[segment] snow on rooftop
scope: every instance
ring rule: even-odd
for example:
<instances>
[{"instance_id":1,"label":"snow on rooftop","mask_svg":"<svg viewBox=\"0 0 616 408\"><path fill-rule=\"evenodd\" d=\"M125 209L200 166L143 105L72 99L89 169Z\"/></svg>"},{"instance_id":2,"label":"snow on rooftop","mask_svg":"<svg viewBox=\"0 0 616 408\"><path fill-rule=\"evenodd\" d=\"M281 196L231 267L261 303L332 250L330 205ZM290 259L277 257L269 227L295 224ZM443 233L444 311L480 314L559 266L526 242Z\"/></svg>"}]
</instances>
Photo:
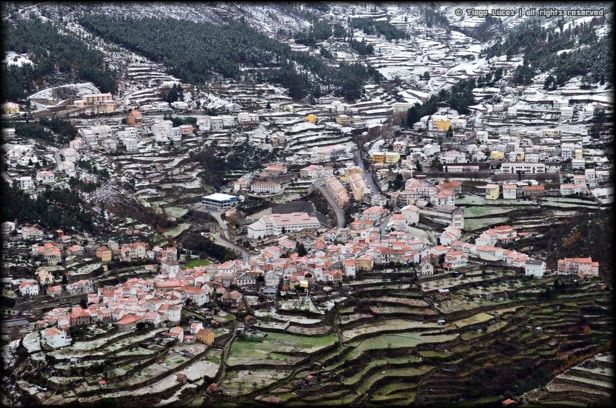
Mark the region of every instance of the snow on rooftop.
<instances>
[{"instance_id":1,"label":"snow on rooftop","mask_svg":"<svg viewBox=\"0 0 616 408\"><path fill-rule=\"evenodd\" d=\"M237 198L236 196L226 194L222 193L216 193L206 196L204 196L204 198L217 201L224 201Z\"/></svg>"}]
</instances>

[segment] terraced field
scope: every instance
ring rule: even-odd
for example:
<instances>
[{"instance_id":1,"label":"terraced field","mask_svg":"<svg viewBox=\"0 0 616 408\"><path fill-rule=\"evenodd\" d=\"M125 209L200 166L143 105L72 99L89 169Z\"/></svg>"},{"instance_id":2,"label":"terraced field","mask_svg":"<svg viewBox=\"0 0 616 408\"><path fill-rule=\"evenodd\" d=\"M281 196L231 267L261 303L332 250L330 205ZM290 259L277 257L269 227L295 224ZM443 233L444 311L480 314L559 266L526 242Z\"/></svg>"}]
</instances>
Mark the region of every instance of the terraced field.
<instances>
[{"instance_id":1,"label":"terraced field","mask_svg":"<svg viewBox=\"0 0 616 408\"><path fill-rule=\"evenodd\" d=\"M284 312L258 312L259 325L285 317L296 326L308 327L320 324L333 328L330 334L315 336L301 336L280 328L270 329L260 326L267 335L260 343L235 338L225 359L226 373L216 379L223 392L204 396L206 403L225 406L279 403L290 406L354 404L358 406L439 405L454 403L498 405L508 395L518 396L549 381L571 366L607 348L613 322L610 312L609 294L598 281L589 281L554 292L553 278L528 280L515 274L500 274L495 281L482 283L480 287L454 286L446 297L433 291L423 292L409 273L389 278L378 278L374 275L364 274L345 290L333 295L343 299L330 309L323 306L327 298L313 295L311 307L326 312L306 316L306 308L292 312L287 301ZM467 302L466 307L441 307L451 301ZM494 291L498 296L487 301L483 295ZM437 276L432 284L439 285Z\"/></svg>"},{"instance_id":2,"label":"terraced field","mask_svg":"<svg viewBox=\"0 0 616 408\"><path fill-rule=\"evenodd\" d=\"M613 395L614 365L614 357L612 352L596 355L574 366L556 377L543 388L530 391L524 395L524 400L529 403L542 406L585 406L593 404L599 404L608 400Z\"/></svg>"}]
</instances>

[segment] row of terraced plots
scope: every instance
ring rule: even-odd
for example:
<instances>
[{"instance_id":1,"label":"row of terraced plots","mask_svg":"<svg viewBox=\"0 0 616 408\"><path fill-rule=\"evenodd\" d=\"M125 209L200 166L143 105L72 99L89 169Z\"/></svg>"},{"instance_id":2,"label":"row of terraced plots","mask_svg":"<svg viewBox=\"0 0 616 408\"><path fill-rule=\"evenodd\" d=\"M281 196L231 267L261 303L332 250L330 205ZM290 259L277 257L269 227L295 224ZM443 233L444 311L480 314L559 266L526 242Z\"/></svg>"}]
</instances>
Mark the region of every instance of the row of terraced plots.
<instances>
[{"instance_id":1,"label":"row of terraced plots","mask_svg":"<svg viewBox=\"0 0 616 408\"><path fill-rule=\"evenodd\" d=\"M306 296L282 301L253 311L258 320L256 327L267 336L257 338L235 337L224 360L225 374L218 378L222 393L206 396L217 406L232 406L254 400L291 406L307 405L374 404L402 405L449 404L463 401L474 404L500 402L508 392L519 395L550 380L554 372L558 372L606 348L613 322L610 314L609 295L599 281L554 283L557 278L529 279L514 271L494 269L475 273L481 280L433 276L428 283L415 280L409 270L363 274L355 281L326 296ZM434 289L446 285L448 293Z\"/></svg>"}]
</instances>

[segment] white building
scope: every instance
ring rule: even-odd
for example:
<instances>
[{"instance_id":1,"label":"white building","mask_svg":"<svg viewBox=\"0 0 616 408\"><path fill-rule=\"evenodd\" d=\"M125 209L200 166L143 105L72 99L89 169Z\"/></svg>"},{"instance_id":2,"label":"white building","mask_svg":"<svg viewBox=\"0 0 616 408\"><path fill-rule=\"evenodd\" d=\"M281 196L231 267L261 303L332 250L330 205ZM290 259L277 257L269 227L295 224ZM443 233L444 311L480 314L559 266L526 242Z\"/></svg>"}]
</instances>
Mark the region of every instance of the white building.
<instances>
[{"instance_id":1,"label":"white building","mask_svg":"<svg viewBox=\"0 0 616 408\"><path fill-rule=\"evenodd\" d=\"M278 235L290 232L300 231L306 229L318 229L321 225L317 218L306 213L302 212L294 212L286 214L274 214L263 216L256 222L248 226L248 239L259 239L271 235Z\"/></svg>"},{"instance_id":2,"label":"white building","mask_svg":"<svg viewBox=\"0 0 616 408\"><path fill-rule=\"evenodd\" d=\"M520 171L523 173L537 174L538 173L546 173L546 167L544 163L538 163L516 162L506 162L501 165L500 171L505 174L516 173Z\"/></svg>"},{"instance_id":3,"label":"white building","mask_svg":"<svg viewBox=\"0 0 616 408\"><path fill-rule=\"evenodd\" d=\"M310 179L323 178L328 177L333 175L333 170L331 167L327 167L320 165L310 165L305 167L300 170L300 177L303 179Z\"/></svg>"},{"instance_id":4,"label":"white building","mask_svg":"<svg viewBox=\"0 0 616 408\"><path fill-rule=\"evenodd\" d=\"M282 192L282 187L280 183L273 181L269 181L259 180L254 182L251 186L251 191L257 193L261 193L276 194Z\"/></svg>"},{"instance_id":5,"label":"white building","mask_svg":"<svg viewBox=\"0 0 616 408\"><path fill-rule=\"evenodd\" d=\"M54 327L45 329L41 332L42 338L46 344L53 348L59 348L67 346L71 344L71 339L69 335L65 332Z\"/></svg>"},{"instance_id":6,"label":"white building","mask_svg":"<svg viewBox=\"0 0 616 408\"><path fill-rule=\"evenodd\" d=\"M36 280L30 279L29 279L22 281L19 285L19 291L21 295L26 296L37 296L39 293L39 286Z\"/></svg>"},{"instance_id":7,"label":"white building","mask_svg":"<svg viewBox=\"0 0 616 408\"><path fill-rule=\"evenodd\" d=\"M237 117L237 120L239 124L258 124L259 122L259 117L257 114L246 112L240 112Z\"/></svg>"},{"instance_id":8,"label":"white building","mask_svg":"<svg viewBox=\"0 0 616 408\"><path fill-rule=\"evenodd\" d=\"M22 176L18 178L17 179L17 183L18 181L19 188L25 191L33 190L34 188L34 183L31 176Z\"/></svg>"},{"instance_id":9,"label":"white building","mask_svg":"<svg viewBox=\"0 0 616 408\"><path fill-rule=\"evenodd\" d=\"M204 205L217 208L227 208L235 206L239 200L237 196L230 195L221 193L215 193L210 195L202 197L202 204L206 204Z\"/></svg>"},{"instance_id":10,"label":"white building","mask_svg":"<svg viewBox=\"0 0 616 408\"><path fill-rule=\"evenodd\" d=\"M125 148L128 153L134 153L138 151L138 141L136 138L128 137L130 138L125 138L123 141Z\"/></svg>"},{"instance_id":11,"label":"white building","mask_svg":"<svg viewBox=\"0 0 616 408\"><path fill-rule=\"evenodd\" d=\"M355 278L356 276L356 262L358 262L354 259L348 259L343 261L343 269L346 277L349 278Z\"/></svg>"},{"instance_id":12,"label":"white building","mask_svg":"<svg viewBox=\"0 0 616 408\"><path fill-rule=\"evenodd\" d=\"M51 171L47 171L43 170L38 172L37 171L36 178L37 183L44 184L53 184L55 181L55 176L53 172Z\"/></svg>"},{"instance_id":13,"label":"white building","mask_svg":"<svg viewBox=\"0 0 616 408\"><path fill-rule=\"evenodd\" d=\"M173 125L172 121L168 120L164 120L154 123L151 127L151 132L153 133L155 142L162 143L167 142L172 131Z\"/></svg>"},{"instance_id":14,"label":"white building","mask_svg":"<svg viewBox=\"0 0 616 408\"><path fill-rule=\"evenodd\" d=\"M541 278L544 275L546 266L545 262L540 260L534 260L530 259L524 264L525 276L532 276Z\"/></svg>"},{"instance_id":15,"label":"white building","mask_svg":"<svg viewBox=\"0 0 616 408\"><path fill-rule=\"evenodd\" d=\"M503 199L516 199L517 190L517 186L514 184L507 183L509 184L503 184Z\"/></svg>"}]
</instances>

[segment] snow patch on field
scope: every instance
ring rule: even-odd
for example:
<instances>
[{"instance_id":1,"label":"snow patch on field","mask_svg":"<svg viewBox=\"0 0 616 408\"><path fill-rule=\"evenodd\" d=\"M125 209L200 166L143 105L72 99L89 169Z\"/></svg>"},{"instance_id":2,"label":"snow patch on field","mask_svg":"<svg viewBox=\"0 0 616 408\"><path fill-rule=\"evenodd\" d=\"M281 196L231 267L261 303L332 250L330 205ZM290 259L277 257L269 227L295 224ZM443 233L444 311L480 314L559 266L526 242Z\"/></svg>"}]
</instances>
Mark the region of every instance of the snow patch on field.
<instances>
[{"instance_id":1,"label":"snow patch on field","mask_svg":"<svg viewBox=\"0 0 616 408\"><path fill-rule=\"evenodd\" d=\"M29 96L29 99L60 100L66 99L69 97L80 97L86 95L100 93L97 87L92 82L84 82L86 83L69 84L55 87L47 88Z\"/></svg>"},{"instance_id":2,"label":"snow patch on field","mask_svg":"<svg viewBox=\"0 0 616 408\"><path fill-rule=\"evenodd\" d=\"M12 51L8 51L5 56L4 63L8 66L16 66L21 68L24 64L28 64L32 66L35 64L28 58L27 54L18 54Z\"/></svg>"}]
</instances>

